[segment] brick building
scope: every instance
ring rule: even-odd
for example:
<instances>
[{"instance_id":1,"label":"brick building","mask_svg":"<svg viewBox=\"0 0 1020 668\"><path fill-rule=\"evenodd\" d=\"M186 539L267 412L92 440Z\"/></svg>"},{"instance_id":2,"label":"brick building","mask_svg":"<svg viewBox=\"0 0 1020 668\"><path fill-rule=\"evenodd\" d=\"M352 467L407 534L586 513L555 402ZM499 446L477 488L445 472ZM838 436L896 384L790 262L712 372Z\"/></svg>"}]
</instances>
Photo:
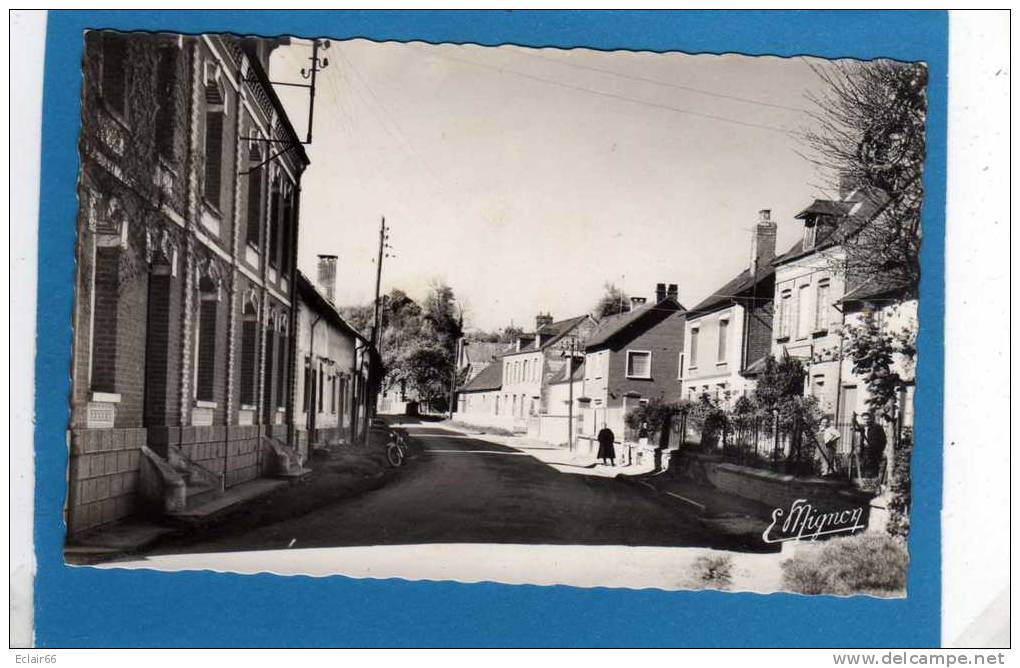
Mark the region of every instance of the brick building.
<instances>
[{"instance_id":1,"label":"brick building","mask_svg":"<svg viewBox=\"0 0 1020 668\"><path fill-rule=\"evenodd\" d=\"M84 41L76 291L74 318L69 487L66 514L69 535L143 511L179 512L234 486L277 471L293 453L295 275L300 178L309 161L267 77L269 55L278 42L214 35L190 36L88 32Z\"/></svg>"},{"instance_id":2,"label":"brick building","mask_svg":"<svg viewBox=\"0 0 1020 668\"><path fill-rule=\"evenodd\" d=\"M684 346L685 308L678 302L678 285L661 283L656 286L655 300L649 304L644 298L633 298L629 311L604 318L588 339L585 346L583 396L575 396L575 411L582 408L581 433L595 435L604 422L619 435L624 435L624 415L641 403L653 398L674 401L681 397L681 382L680 371Z\"/></svg>"},{"instance_id":3,"label":"brick building","mask_svg":"<svg viewBox=\"0 0 1020 668\"><path fill-rule=\"evenodd\" d=\"M761 372L772 345L773 309L776 270L772 263L774 259L777 227L769 210L762 210L753 234L748 265L734 277L687 312L686 319L685 347L682 377L685 398L694 399L706 394L725 404L730 400L753 389L756 376Z\"/></svg>"}]
</instances>

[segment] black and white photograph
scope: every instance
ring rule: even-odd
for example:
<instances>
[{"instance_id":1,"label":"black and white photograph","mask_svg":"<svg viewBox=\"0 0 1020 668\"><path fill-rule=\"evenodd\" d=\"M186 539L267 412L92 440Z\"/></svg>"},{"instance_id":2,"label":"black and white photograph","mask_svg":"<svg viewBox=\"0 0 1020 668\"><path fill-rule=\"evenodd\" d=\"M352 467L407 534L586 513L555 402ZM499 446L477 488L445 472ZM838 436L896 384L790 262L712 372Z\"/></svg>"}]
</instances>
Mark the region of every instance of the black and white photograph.
<instances>
[{"instance_id":1,"label":"black and white photograph","mask_svg":"<svg viewBox=\"0 0 1020 668\"><path fill-rule=\"evenodd\" d=\"M96 30L83 34L81 112L64 560L75 567L275 574L617 588L906 597L908 572L915 392L928 74L925 62L392 42L346 39Z\"/></svg>"}]
</instances>

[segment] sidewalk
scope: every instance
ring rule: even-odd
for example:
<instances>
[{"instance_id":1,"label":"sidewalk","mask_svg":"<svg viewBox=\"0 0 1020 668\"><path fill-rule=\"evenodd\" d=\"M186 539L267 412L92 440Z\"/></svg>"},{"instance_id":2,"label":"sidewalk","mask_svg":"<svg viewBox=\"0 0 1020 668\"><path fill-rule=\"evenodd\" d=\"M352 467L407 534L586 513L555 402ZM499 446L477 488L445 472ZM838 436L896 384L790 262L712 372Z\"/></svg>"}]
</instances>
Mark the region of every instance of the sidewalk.
<instances>
[{"instance_id":1,"label":"sidewalk","mask_svg":"<svg viewBox=\"0 0 1020 668\"><path fill-rule=\"evenodd\" d=\"M483 437L488 441L513 448L529 455L562 473L612 478L638 476L650 474L653 470L653 464L605 466L589 455L585 455L523 435L510 436L488 432L483 428L474 428L443 422L435 426L468 435Z\"/></svg>"},{"instance_id":2,"label":"sidewalk","mask_svg":"<svg viewBox=\"0 0 1020 668\"><path fill-rule=\"evenodd\" d=\"M230 488L221 496L203 505L173 517L133 518L100 527L74 539L73 543L65 547L65 560L71 564L88 565L141 553L154 549L162 550L181 547L306 514L326 505L362 494L385 485L400 469L389 468L381 449L345 449L329 452L328 458L313 462L311 472L299 478L282 479L262 477Z\"/></svg>"}]
</instances>

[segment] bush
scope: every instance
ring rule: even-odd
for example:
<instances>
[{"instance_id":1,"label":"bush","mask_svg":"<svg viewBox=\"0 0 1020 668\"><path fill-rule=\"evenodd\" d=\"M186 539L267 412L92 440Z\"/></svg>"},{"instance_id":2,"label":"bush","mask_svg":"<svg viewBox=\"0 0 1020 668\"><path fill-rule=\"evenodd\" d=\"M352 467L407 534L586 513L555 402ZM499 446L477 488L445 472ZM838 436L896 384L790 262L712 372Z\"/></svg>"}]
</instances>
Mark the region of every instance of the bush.
<instances>
[{"instance_id":1,"label":"bush","mask_svg":"<svg viewBox=\"0 0 1020 668\"><path fill-rule=\"evenodd\" d=\"M853 536L832 539L811 549L803 550L782 564L784 586L788 590L804 594L827 594L844 596L858 594L881 596L900 595L905 593L907 569L909 559L905 542L882 533L866 533Z\"/></svg>"},{"instance_id":2,"label":"bush","mask_svg":"<svg viewBox=\"0 0 1020 668\"><path fill-rule=\"evenodd\" d=\"M693 562L691 576L689 580L690 586L697 588L727 589L731 586L733 565L730 555L707 555L699 557Z\"/></svg>"}]
</instances>

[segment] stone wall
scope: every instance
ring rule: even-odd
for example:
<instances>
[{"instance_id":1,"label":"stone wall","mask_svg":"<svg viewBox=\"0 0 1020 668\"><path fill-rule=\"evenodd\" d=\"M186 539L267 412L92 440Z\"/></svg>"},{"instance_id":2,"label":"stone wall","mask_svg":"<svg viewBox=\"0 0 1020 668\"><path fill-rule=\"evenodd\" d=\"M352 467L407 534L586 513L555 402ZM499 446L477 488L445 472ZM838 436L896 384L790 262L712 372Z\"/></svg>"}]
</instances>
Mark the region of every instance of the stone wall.
<instances>
[{"instance_id":1,"label":"stone wall","mask_svg":"<svg viewBox=\"0 0 1020 668\"><path fill-rule=\"evenodd\" d=\"M138 510L138 475L140 448L146 444L146 430L138 428L121 429L84 429L71 431L70 469L72 482L67 505L67 520L69 531L75 533L131 515Z\"/></svg>"}]
</instances>

